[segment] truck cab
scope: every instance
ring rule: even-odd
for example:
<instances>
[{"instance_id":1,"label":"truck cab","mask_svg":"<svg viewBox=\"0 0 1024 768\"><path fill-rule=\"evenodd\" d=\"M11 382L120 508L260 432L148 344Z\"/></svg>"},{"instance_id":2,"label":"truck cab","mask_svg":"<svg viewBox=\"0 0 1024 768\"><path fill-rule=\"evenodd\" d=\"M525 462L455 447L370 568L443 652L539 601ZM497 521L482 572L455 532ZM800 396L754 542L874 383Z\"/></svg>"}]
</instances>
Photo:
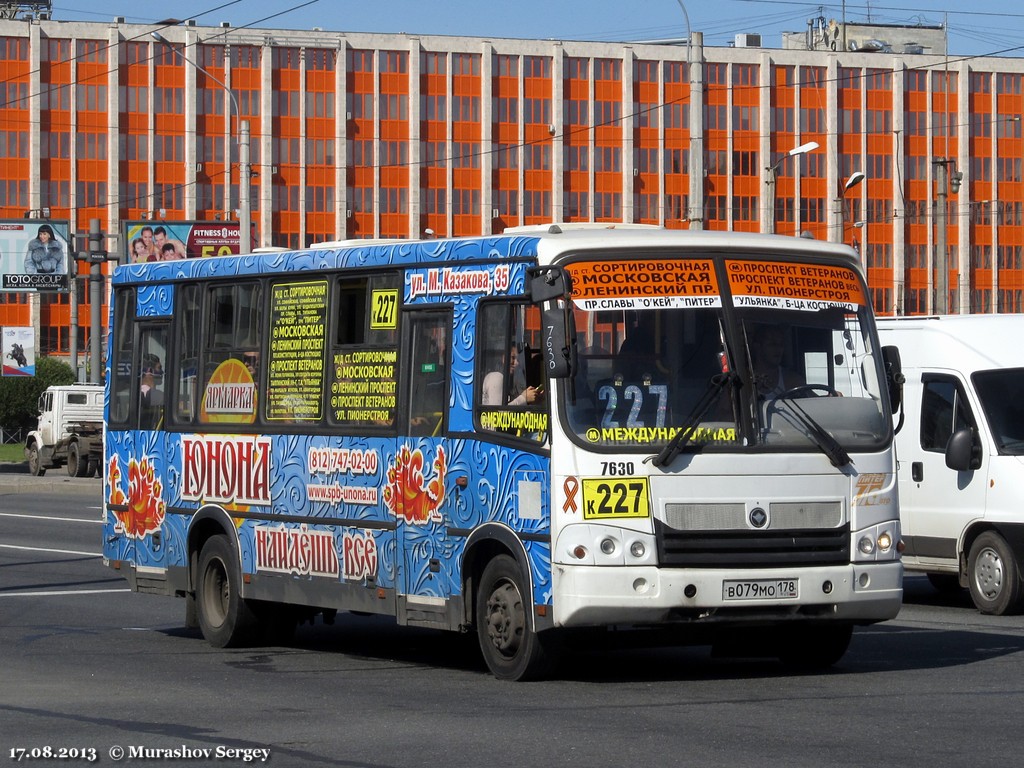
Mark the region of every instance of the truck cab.
<instances>
[{"instance_id":1,"label":"truck cab","mask_svg":"<svg viewBox=\"0 0 1024 768\"><path fill-rule=\"evenodd\" d=\"M1017 341L1024 329L1024 315L978 315L878 319L881 343L898 346L905 381L896 441L901 522L905 546L903 557L905 570L923 572L940 591L969 587L974 604L984 613L1002 615L1024 611L1024 400L1024 351Z\"/></svg>"},{"instance_id":2,"label":"truck cab","mask_svg":"<svg viewBox=\"0 0 1024 768\"><path fill-rule=\"evenodd\" d=\"M102 439L104 396L103 386L95 384L75 384L49 386L40 396L38 404L39 415L36 429L29 433L26 439L25 454L31 474L41 476L50 468L66 466L69 475L77 478L95 475L102 457Z\"/></svg>"}]
</instances>

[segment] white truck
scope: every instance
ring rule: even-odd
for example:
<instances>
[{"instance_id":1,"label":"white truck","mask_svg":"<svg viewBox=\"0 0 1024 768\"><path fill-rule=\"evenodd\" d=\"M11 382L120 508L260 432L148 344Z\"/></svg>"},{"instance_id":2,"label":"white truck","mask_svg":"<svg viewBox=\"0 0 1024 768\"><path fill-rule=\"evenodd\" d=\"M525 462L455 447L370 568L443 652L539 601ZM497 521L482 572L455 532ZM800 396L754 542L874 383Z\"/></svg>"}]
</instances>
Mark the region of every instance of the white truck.
<instances>
[{"instance_id":1,"label":"white truck","mask_svg":"<svg viewBox=\"0 0 1024 768\"><path fill-rule=\"evenodd\" d=\"M898 347L905 381L896 437L901 524L905 548L902 560L907 571L925 572L934 586L943 591L969 587L973 601L981 612L1000 615L1024 611L1024 343L1024 314L889 318L878 319L881 343Z\"/></svg>"},{"instance_id":2,"label":"white truck","mask_svg":"<svg viewBox=\"0 0 1024 768\"><path fill-rule=\"evenodd\" d=\"M38 406L39 412L37 428L27 435L25 447L25 454L31 474L39 476L45 474L46 469L66 465L68 474L74 477L94 476L102 459L102 441L104 406L104 387L96 384L74 384L48 387L40 396Z\"/></svg>"}]
</instances>

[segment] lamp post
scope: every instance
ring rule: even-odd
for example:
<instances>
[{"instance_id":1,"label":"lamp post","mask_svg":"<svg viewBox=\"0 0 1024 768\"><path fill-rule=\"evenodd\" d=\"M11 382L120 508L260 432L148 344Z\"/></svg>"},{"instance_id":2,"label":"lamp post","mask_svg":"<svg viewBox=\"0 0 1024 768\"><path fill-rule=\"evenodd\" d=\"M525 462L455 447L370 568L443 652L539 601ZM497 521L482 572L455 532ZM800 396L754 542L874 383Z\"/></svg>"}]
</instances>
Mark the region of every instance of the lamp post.
<instances>
[{"instance_id":1,"label":"lamp post","mask_svg":"<svg viewBox=\"0 0 1024 768\"><path fill-rule=\"evenodd\" d=\"M766 183L769 187L767 218L768 222L768 233L775 234L775 211L777 170L787 158L808 153L820 147L816 141L811 141L792 149L773 164L767 167L768 177Z\"/></svg>"},{"instance_id":2,"label":"lamp post","mask_svg":"<svg viewBox=\"0 0 1024 768\"><path fill-rule=\"evenodd\" d=\"M963 173L956 170L956 159L942 158L931 161L938 169L937 175L936 226L936 236L935 267L936 273L934 307L934 312L939 315L948 314L950 310L949 301L949 268L946 238L947 232L947 187L955 194L959 191L963 177ZM951 174L949 170L950 166L954 167Z\"/></svg>"},{"instance_id":3,"label":"lamp post","mask_svg":"<svg viewBox=\"0 0 1024 768\"><path fill-rule=\"evenodd\" d=\"M248 120L242 119L237 100L231 89L202 66L189 59L159 32L153 31L150 35L155 41L170 46L173 52L180 57L182 61L192 66L225 90L233 107L238 126L237 139L239 158L239 245L238 254L247 254L250 250L251 209L250 202L250 129ZM229 164L229 190L230 188L230 162Z\"/></svg>"},{"instance_id":4,"label":"lamp post","mask_svg":"<svg viewBox=\"0 0 1024 768\"><path fill-rule=\"evenodd\" d=\"M840 196L836 199L836 203L839 210L840 220L840 241L845 243L845 238L847 214L847 193L866 179L865 173L858 171L854 171L847 180L844 185ZM857 222L854 226L862 226L864 222Z\"/></svg>"}]
</instances>

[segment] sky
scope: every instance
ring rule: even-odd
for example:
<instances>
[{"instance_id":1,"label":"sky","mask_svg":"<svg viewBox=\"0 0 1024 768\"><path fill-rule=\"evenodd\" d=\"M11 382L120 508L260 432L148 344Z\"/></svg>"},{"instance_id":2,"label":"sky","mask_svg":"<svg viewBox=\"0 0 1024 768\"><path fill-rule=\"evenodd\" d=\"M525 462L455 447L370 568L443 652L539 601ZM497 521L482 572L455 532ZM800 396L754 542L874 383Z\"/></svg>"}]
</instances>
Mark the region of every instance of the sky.
<instances>
[{"instance_id":1,"label":"sky","mask_svg":"<svg viewBox=\"0 0 1024 768\"><path fill-rule=\"evenodd\" d=\"M842 19L844 2L812 3L789 0L524 0L318 0L140 0L52 0L54 20L108 22L120 15L129 23L155 24L172 16L177 19L195 18L199 25L217 26L224 21L235 27L306 29L317 27L332 31L426 34L587 41L661 40L686 37L687 29L703 33L705 46L730 46L738 33L761 33L764 47L781 47L782 31L804 31L810 18ZM1024 56L1024 4L1017 0L890 0L870 2L845 2L846 21L871 21L877 23L938 25L948 23L950 56Z\"/></svg>"}]
</instances>

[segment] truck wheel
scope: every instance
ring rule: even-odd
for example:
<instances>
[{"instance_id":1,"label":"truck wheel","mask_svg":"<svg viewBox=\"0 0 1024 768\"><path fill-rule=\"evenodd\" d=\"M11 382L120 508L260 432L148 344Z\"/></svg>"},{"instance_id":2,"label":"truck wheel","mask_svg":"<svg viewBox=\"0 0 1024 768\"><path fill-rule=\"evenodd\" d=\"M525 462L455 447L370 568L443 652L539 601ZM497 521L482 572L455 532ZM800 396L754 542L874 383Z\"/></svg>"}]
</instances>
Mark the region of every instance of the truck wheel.
<instances>
[{"instance_id":1,"label":"truck wheel","mask_svg":"<svg viewBox=\"0 0 1024 768\"><path fill-rule=\"evenodd\" d=\"M532 630L527 613L529 602L526 598L525 581L514 559L506 555L499 555L489 562L483 572L476 598L476 625L479 643L485 662L496 678L506 680L520 680L535 679L544 675L553 664L551 638Z\"/></svg>"},{"instance_id":2,"label":"truck wheel","mask_svg":"<svg viewBox=\"0 0 1024 768\"><path fill-rule=\"evenodd\" d=\"M847 651L852 637L853 626L844 624L826 624L807 626L793 626L780 633L778 655L779 660L788 667L798 670L813 672L826 670L838 662Z\"/></svg>"},{"instance_id":3,"label":"truck wheel","mask_svg":"<svg viewBox=\"0 0 1024 768\"><path fill-rule=\"evenodd\" d=\"M971 547L969 557L969 583L972 601L983 614L1006 615L1020 612L1024 590L1020 565L1013 550L999 534L988 530L979 536Z\"/></svg>"},{"instance_id":4,"label":"truck wheel","mask_svg":"<svg viewBox=\"0 0 1024 768\"><path fill-rule=\"evenodd\" d=\"M34 442L27 447L26 452L30 474L34 476L41 476L45 475L46 470L42 465L37 444Z\"/></svg>"},{"instance_id":5,"label":"truck wheel","mask_svg":"<svg viewBox=\"0 0 1024 768\"><path fill-rule=\"evenodd\" d=\"M80 446L77 442L70 444L68 449L67 472L70 477L86 477L88 470L88 460L80 455L81 450Z\"/></svg>"},{"instance_id":6,"label":"truck wheel","mask_svg":"<svg viewBox=\"0 0 1024 768\"><path fill-rule=\"evenodd\" d=\"M233 551L226 537L222 535L216 535L207 540L200 553L196 593L199 624L203 635L212 646L221 648L251 644L256 639L257 618L247 601L240 596L240 570Z\"/></svg>"}]
</instances>

